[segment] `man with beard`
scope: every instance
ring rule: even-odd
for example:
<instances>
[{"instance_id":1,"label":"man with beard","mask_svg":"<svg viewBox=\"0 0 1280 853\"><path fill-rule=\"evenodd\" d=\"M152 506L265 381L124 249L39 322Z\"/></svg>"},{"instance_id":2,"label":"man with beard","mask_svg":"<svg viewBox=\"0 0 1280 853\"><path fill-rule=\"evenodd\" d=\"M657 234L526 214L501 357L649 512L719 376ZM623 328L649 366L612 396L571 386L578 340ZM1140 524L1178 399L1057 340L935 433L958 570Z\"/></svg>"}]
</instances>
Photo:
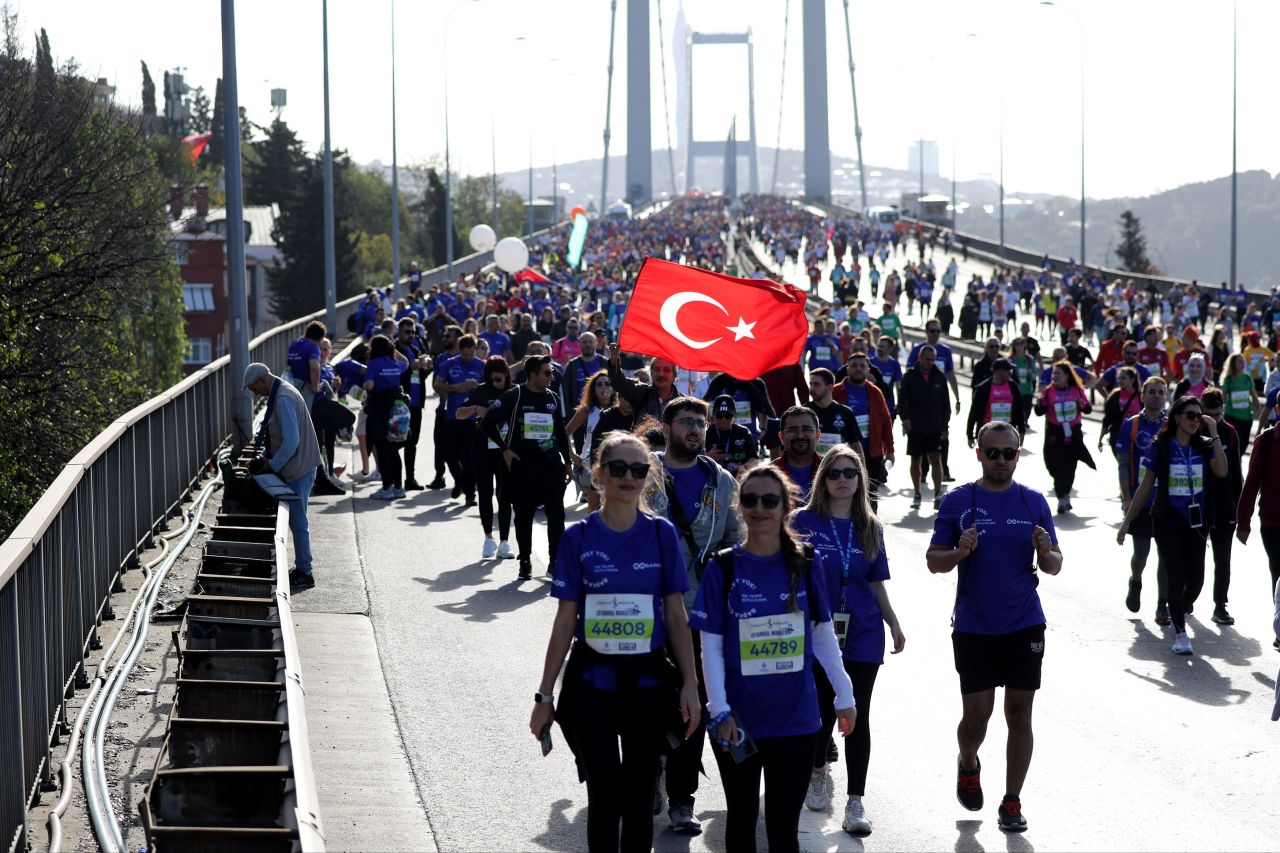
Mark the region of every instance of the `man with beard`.
<instances>
[{"instance_id":1,"label":"man with beard","mask_svg":"<svg viewBox=\"0 0 1280 853\"><path fill-rule=\"evenodd\" d=\"M650 417L661 421L664 407L679 397L675 388L675 367L670 361L654 357L649 364L649 374L653 384L636 381L624 374L620 365L621 354L617 344L610 344L609 376L615 391L627 398L639 418Z\"/></svg>"},{"instance_id":2,"label":"man with beard","mask_svg":"<svg viewBox=\"0 0 1280 853\"><path fill-rule=\"evenodd\" d=\"M810 373L811 402L808 407L817 414L820 434L814 450L819 457L836 444L845 443L861 454L863 450L862 437L855 414L850 407L833 401L832 390L835 384L834 373L824 368L818 368Z\"/></svg>"},{"instance_id":3,"label":"man with beard","mask_svg":"<svg viewBox=\"0 0 1280 853\"><path fill-rule=\"evenodd\" d=\"M934 347L927 345L921 349L917 363L904 375L899 404L899 413L907 440L907 453L911 460L911 475L914 492L912 508L919 509L922 501L920 489L926 458L932 475L934 492L934 509L939 508L943 497L942 475L942 450L950 419L950 404L946 381L942 371L936 368Z\"/></svg>"},{"instance_id":4,"label":"man with beard","mask_svg":"<svg viewBox=\"0 0 1280 853\"><path fill-rule=\"evenodd\" d=\"M692 607L705 563L713 552L736 545L741 538L740 523L733 508L738 487L733 475L703 453L708 425L707 402L690 397L677 397L666 403L662 416L666 450L651 455L660 467L662 489L650 486L645 495L652 512L668 518L680 534L681 551L688 570L690 589L685 593L686 607ZM680 834L698 835L702 828L693 815L706 727L701 726L668 757L666 768L666 792L669 804L668 815L672 829ZM694 657L701 658L699 634L693 631ZM700 698L705 709L706 692L698 666Z\"/></svg>"},{"instance_id":5,"label":"man with beard","mask_svg":"<svg viewBox=\"0 0 1280 853\"><path fill-rule=\"evenodd\" d=\"M572 358L563 366L562 395L568 414L576 406L580 400L588 379L605 366L604 360L597 350L598 339L594 333L588 331L580 333L579 340L581 354Z\"/></svg>"},{"instance_id":6,"label":"man with beard","mask_svg":"<svg viewBox=\"0 0 1280 853\"><path fill-rule=\"evenodd\" d=\"M786 472L802 493L801 500L807 502L820 457L817 452L817 444L821 434L817 415L812 408L795 406L782 413L780 429L783 446L783 455L771 463Z\"/></svg>"},{"instance_id":7,"label":"man with beard","mask_svg":"<svg viewBox=\"0 0 1280 853\"><path fill-rule=\"evenodd\" d=\"M870 378L872 369L868 355L855 352L848 361L848 376L837 388L843 395L856 420L861 438L861 446L871 482L868 493L874 510L878 508L877 494L880 486L886 481L888 472L886 462L894 462L894 450L891 413L883 392Z\"/></svg>"}]
</instances>

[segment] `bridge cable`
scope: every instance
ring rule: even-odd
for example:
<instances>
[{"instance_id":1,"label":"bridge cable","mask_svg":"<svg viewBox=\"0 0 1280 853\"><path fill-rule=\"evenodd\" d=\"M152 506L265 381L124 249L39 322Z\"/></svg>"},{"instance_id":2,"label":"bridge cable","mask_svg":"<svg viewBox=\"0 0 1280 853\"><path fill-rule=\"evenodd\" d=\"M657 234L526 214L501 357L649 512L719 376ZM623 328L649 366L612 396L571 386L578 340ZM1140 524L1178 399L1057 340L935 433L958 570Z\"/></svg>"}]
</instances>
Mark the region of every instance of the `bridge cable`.
<instances>
[{"instance_id":1,"label":"bridge cable","mask_svg":"<svg viewBox=\"0 0 1280 853\"><path fill-rule=\"evenodd\" d=\"M671 185L671 197L675 198L677 194L677 189L674 164L674 154L672 145L670 115L668 100L668 86L665 65L665 55L664 36L661 7L663 0L656 0L659 42L660 60L662 76L662 86L667 147Z\"/></svg>"},{"instance_id":2,"label":"bridge cable","mask_svg":"<svg viewBox=\"0 0 1280 853\"><path fill-rule=\"evenodd\" d=\"M609 164L609 148L611 133L610 128L613 74L614 70L614 54L617 0L611 0L611 16L609 54L607 74L607 88L605 126L603 132L604 154L602 164L602 178L600 204L600 216L606 213L608 205L607 195Z\"/></svg>"},{"instance_id":3,"label":"bridge cable","mask_svg":"<svg viewBox=\"0 0 1280 853\"><path fill-rule=\"evenodd\" d=\"M778 118L778 127L770 191L771 196L776 193L781 145L781 136L783 124L783 110L785 91L785 79L789 24L789 13L791 2L787 0L784 12L783 48L782 55Z\"/></svg>"}]
</instances>

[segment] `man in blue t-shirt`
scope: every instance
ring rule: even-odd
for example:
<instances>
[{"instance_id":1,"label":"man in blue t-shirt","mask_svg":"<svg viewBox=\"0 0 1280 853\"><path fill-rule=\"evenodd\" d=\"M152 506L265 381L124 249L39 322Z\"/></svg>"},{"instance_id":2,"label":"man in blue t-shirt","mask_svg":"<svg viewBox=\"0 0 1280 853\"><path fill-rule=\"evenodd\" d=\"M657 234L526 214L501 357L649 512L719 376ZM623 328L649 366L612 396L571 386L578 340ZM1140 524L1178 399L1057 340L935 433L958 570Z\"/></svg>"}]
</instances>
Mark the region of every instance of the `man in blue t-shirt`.
<instances>
[{"instance_id":1,"label":"man in blue t-shirt","mask_svg":"<svg viewBox=\"0 0 1280 853\"><path fill-rule=\"evenodd\" d=\"M1013 481L1020 450L1020 434L1005 421L991 421L978 431L976 454L984 472L978 481L950 491L941 504L926 557L930 572L947 573L959 567L956 601L952 619L955 665L960 677L963 713L958 732L959 748L957 798L970 811L982 810L983 802L978 755L994 705L996 687L1005 686L1004 706L1008 729L1005 797L998 810L999 827L1006 831L1025 831L1027 824L1021 813L1020 795L1033 750L1032 709L1035 692L1040 688L1045 636L1045 619L1037 591L1037 569L1055 576L1063 564L1049 507L1043 495Z\"/></svg>"},{"instance_id":2,"label":"man in blue t-shirt","mask_svg":"<svg viewBox=\"0 0 1280 853\"><path fill-rule=\"evenodd\" d=\"M488 314L485 319L485 330L477 336L485 340L489 345L490 356L502 356L509 364L514 361L510 336L500 331L499 324L499 317L495 314Z\"/></svg>"},{"instance_id":3,"label":"man in blue t-shirt","mask_svg":"<svg viewBox=\"0 0 1280 853\"><path fill-rule=\"evenodd\" d=\"M1115 433L1115 451L1117 456L1122 506L1125 513L1145 474L1145 459L1166 418L1165 409L1168 393L1164 378L1151 377L1142 386L1142 411L1124 420ZM1156 493L1153 489L1145 505L1131 524L1129 532L1133 539L1133 552L1126 605L1130 612L1139 613L1143 572L1150 552L1154 531L1151 509L1155 502ZM1167 578L1163 557L1158 553L1157 575L1158 599L1155 620L1158 625L1169 625L1167 602Z\"/></svg>"},{"instance_id":4,"label":"man in blue t-shirt","mask_svg":"<svg viewBox=\"0 0 1280 853\"><path fill-rule=\"evenodd\" d=\"M451 497L456 498L465 494L465 506L470 507L475 504L475 479L471 456L471 441L474 434L474 416L459 421L455 414L470 392L479 385L483 377L484 361L475 357L476 341L471 335L462 335L458 342L459 355L437 366L434 387L435 391L444 398L444 408L436 413L445 420L445 462L454 481Z\"/></svg>"}]
</instances>

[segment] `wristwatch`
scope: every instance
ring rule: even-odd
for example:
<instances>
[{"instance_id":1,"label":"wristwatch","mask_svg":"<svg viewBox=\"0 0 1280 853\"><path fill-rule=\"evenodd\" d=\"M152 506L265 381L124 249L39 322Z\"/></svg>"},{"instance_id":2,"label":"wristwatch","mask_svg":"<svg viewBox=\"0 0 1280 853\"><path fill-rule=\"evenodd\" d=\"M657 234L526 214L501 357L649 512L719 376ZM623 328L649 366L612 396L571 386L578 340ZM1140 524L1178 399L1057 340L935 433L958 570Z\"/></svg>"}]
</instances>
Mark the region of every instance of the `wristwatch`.
<instances>
[{"instance_id":1,"label":"wristwatch","mask_svg":"<svg viewBox=\"0 0 1280 853\"><path fill-rule=\"evenodd\" d=\"M540 692L535 692L535 703L540 703L553 704L554 700L553 694L549 693L544 693Z\"/></svg>"}]
</instances>

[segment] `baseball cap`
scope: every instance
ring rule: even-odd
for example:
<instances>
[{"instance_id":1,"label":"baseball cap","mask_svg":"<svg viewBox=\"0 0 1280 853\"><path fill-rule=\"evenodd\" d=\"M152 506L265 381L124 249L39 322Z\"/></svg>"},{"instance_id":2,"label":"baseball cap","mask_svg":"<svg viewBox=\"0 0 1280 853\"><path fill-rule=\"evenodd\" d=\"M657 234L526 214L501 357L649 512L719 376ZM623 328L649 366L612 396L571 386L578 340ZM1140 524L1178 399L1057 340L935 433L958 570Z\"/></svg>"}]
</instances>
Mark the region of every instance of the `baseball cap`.
<instances>
[{"instance_id":1,"label":"baseball cap","mask_svg":"<svg viewBox=\"0 0 1280 853\"><path fill-rule=\"evenodd\" d=\"M1199 338L1199 329L1194 324L1185 326L1182 332L1183 337L1188 335Z\"/></svg>"},{"instance_id":2,"label":"baseball cap","mask_svg":"<svg viewBox=\"0 0 1280 853\"><path fill-rule=\"evenodd\" d=\"M248 365L245 370L243 377L243 386L247 387L270 373L269 368L263 363L255 362Z\"/></svg>"},{"instance_id":3,"label":"baseball cap","mask_svg":"<svg viewBox=\"0 0 1280 853\"><path fill-rule=\"evenodd\" d=\"M995 360L992 365L992 370L1003 370L1012 371L1015 367L1009 359L1001 357Z\"/></svg>"},{"instance_id":4,"label":"baseball cap","mask_svg":"<svg viewBox=\"0 0 1280 853\"><path fill-rule=\"evenodd\" d=\"M731 416L736 413L736 402L734 398L727 394L722 394L717 396L713 402L712 409L714 417L719 417L727 415Z\"/></svg>"}]
</instances>

